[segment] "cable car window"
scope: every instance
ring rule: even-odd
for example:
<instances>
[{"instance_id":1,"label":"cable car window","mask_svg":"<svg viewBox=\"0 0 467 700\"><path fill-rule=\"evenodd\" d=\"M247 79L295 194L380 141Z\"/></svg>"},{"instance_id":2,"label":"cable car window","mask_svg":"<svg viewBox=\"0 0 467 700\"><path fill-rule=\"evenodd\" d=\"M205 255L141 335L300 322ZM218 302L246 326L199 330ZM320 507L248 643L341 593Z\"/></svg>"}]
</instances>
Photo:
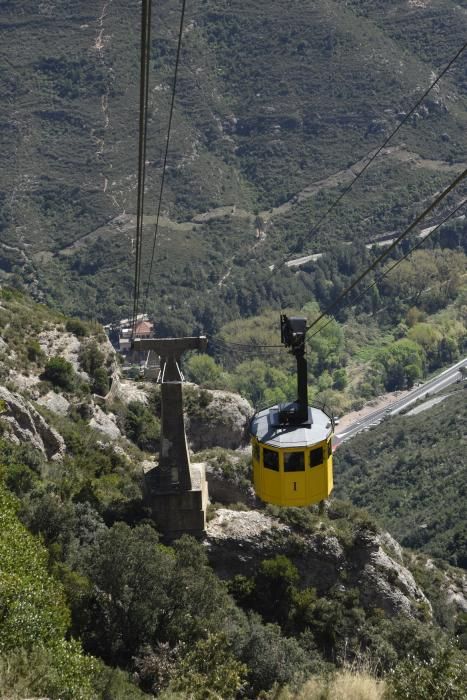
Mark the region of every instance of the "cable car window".
<instances>
[{"instance_id":1,"label":"cable car window","mask_svg":"<svg viewBox=\"0 0 467 700\"><path fill-rule=\"evenodd\" d=\"M310 467L312 467L320 465L323 463L323 447L321 447L311 450L310 455Z\"/></svg>"},{"instance_id":2,"label":"cable car window","mask_svg":"<svg viewBox=\"0 0 467 700\"><path fill-rule=\"evenodd\" d=\"M329 440L328 445L328 458L332 456L332 444L331 440Z\"/></svg>"},{"instance_id":3,"label":"cable car window","mask_svg":"<svg viewBox=\"0 0 467 700\"><path fill-rule=\"evenodd\" d=\"M257 461L259 460L260 456L260 449L258 443L254 442L252 448L252 455L254 460Z\"/></svg>"},{"instance_id":4,"label":"cable car window","mask_svg":"<svg viewBox=\"0 0 467 700\"><path fill-rule=\"evenodd\" d=\"M275 471L279 471L279 454L273 451L263 447L263 461L264 467Z\"/></svg>"},{"instance_id":5,"label":"cable car window","mask_svg":"<svg viewBox=\"0 0 467 700\"><path fill-rule=\"evenodd\" d=\"M291 472L304 471L305 467L304 460L304 452L284 452L284 472Z\"/></svg>"}]
</instances>

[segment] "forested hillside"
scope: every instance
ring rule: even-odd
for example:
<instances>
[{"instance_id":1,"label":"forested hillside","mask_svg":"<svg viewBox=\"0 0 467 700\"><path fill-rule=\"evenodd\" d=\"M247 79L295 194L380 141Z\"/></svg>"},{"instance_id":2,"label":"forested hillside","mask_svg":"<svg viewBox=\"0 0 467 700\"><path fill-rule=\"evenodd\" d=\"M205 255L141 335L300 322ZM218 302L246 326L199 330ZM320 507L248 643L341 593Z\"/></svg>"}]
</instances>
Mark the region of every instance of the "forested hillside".
<instances>
[{"instance_id":1,"label":"forested hillside","mask_svg":"<svg viewBox=\"0 0 467 700\"><path fill-rule=\"evenodd\" d=\"M465 1L437 0L429 3L326 0L315 2L197 0L188 3L160 232L157 241L155 274L148 305L163 330L217 330L223 321L257 313L260 307L300 306L309 301L313 283L307 270L299 275L283 267L271 276L268 267L290 254L334 249L339 241L369 241L410 221L423 203L452 179L466 161L464 129L466 115L465 58L459 60L322 228L321 235L310 238L310 231L336 195L362 167L366 158L398 122L464 42L467 17ZM20 5L6 0L0 4L2 32L0 188L1 276L18 280L66 311L107 320L128 315L132 283L137 148L139 44L139 3L110 0L75 3L29 1ZM148 160L147 222L143 260L148 261L159 188L172 83L180 7L172 0L157 5L153 22Z\"/></svg>"},{"instance_id":2,"label":"forested hillside","mask_svg":"<svg viewBox=\"0 0 467 700\"><path fill-rule=\"evenodd\" d=\"M466 422L467 414L465 388L461 387L441 403L417 415L397 417L387 420L375 430L358 436L338 450L336 457L336 495L350 499L356 505L368 508L403 545L424 551L458 566L467 568L467 546L465 500L465 488L467 472L466 441Z\"/></svg>"},{"instance_id":3,"label":"forested hillside","mask_svg":"<svg viewBox=\"0 0 467 700\"><path fill-rule=\"evenodd\" d=\"M249 454L218 447L219 430L213 430L209 391L190 387L184 393L194 435L202 429L206 448L192 459L207 462L213 501L223 491L223 501L209 505L207 531L202 543L186 536L168 544L156 530L142 492L143 465L158 458L160 398L144 384L120 381L118 392L101 396L118 376L114 354L99 326L63 316L11 289L0 289L0 611L0 696L13 698L40 697L69 700L139 700L156 697L162 700L260 698L267 700L333 699L366 686L376 697L403 700L416 683L420 699L440 700L448 686L453 700L463 700L465 625L462 609L462 571L401 548L366 511L334 498L323 508L266 508L247 494L251 468ZM241 429L233 447L242 445ZM453 451L457 439L450 435Z\"/></svg>"},{"instance_id":4,"label":"forested hillside","mask_svg":"<svg viewBox=\"0 0 467 700\"><path fill-rule=\"evenodd\" d=\"M138 147L141 1L0 0L0 595L0 697L75 700L241 700L353 700L365 693L376 700L464 700L467 637L465 583L465 390L461 384L439 405L420 415L390 419L338 449L334 494L328 502L300 509L265 506L251 492L251 457L245 447L246 423L255 406L293 399L296 391L294 361L279 344L279 310L316 320L426 206L467 167L467 49L328 216L327 211L466 41L467 0L189 0L184 17L177 91L173 93L181 1L153 2L146 182L140 300L160 335L208 334L208 354L187 354L183 368L194 385L184 388L187 431L194 460L206 463L211 495L205 537L168 541L156 529L143 488L144 470L156 466L160 447L160 388L121 377L120 363L100 324L130 316L134 288ZM465 209L431 233L467 193L465 180L317 327L306 336L310 399L343 414L387 392L403 391L463 356L467 347L467 222ZM175 105L158 234L155 228L172 96ZM152 279L147 278L153 243L155 254Z\"/></svg>"},{"instance_id":5,"label":"forested hillside","mask_svg":"<svg viewBox=\"0 0 467 700\"><path fill-rule=\"evenodd\" d=\"M336 313L336 318L325 319L307 334L307 353L309 394L313 401L326 403L337 415L362 407L363 403L383 393L409 389L432 373L464 356L467 340L466 315L466 256L457 242L466 241L463 222L445 227L433 248L425 244L426 250L417 250L385 276L376 275L367 294L354 306L347 304ZM188 375L196 382L210 388L233 389L249 399L255 407L293 399L296 392L295 364L292 357L279 347L279 313L274 310L261 311L258 315L225 323L209 345L213 357L195 356L187 360ZM341 290L350 284L353 275L371 260L371 254L363 247L345 247L342 251L308 264L316 301L296 307L291 300L286 313L300 313L313 322L322 308L331 303L334 290Z\"/></svg>"}]
</instances>

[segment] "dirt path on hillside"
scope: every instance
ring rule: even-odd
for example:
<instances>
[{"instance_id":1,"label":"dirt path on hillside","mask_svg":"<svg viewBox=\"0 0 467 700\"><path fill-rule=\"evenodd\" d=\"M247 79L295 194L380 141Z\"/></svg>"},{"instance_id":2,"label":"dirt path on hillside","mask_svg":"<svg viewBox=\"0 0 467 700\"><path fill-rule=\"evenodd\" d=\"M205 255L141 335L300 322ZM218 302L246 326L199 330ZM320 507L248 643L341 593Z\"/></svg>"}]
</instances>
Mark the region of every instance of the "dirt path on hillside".
<instances>
[{"instance_id":1,"label":"dirt path on hillside","mask_svg":"<svg viewBox=\"0 0 467 700\"><path fill-rule=\"evenodd\" d=\"M308 185L296 194L288 201L277 207L259 212L258 217L262 219L266 224L274 218L285 214L302 202L317 195L320 191L350 184L372 156L375 151L371 151L363 158L350 166L331 175ZM190 231L207 222L228 216L253 222L256 217L250 212L232 205L213 208L203 213L197 214L189 220L181 222L173 221L166 217L160 217L160 227L180 232ZM466 163L453 163L423 158L418 154L409 151L400 146L383 149L377 160L388 158L418 168L432 171L458 173L467 167ZM127 232L134 228L135 217L124 213L117 216L107 223L84 235L59 251L58 254L71 255L89 242L100 237L106 238L117 230ZM146 216L145 221L149 225L154 217Z\"/></svg>"}]
</instances>

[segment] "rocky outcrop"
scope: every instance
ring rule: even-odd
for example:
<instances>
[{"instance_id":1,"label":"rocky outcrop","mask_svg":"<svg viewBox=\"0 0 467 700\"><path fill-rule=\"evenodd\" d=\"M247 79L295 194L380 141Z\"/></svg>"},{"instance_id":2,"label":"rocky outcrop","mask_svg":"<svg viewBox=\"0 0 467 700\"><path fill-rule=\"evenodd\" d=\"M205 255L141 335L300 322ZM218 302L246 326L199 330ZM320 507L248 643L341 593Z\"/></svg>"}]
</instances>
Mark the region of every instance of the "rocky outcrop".
<instances>
[{"instance_id":1,"label":"rocky outcrop","mask_svg":"<svg viewBox=\"0 0 467 700\"><path fill-rule=\"evenodd\" d=\"M424 613L431 610L430 604L408 569L383 549L386 538L363 528L358 531L351 544L342 542L331 526L309 534L298 532L261 512L220 509L207 526L206 545L211 563L218 574L223 578L230 578L236 574L254 575L261 560L283 554L291 559L300 572L303 586L313 587L323 595L336 584L360 590L362 604L368 608L380 608L389 615L402 614L417 617L422 609Z\"/></svg>"},{"instance_id":2,"label":"rocky outcrop","mask_svg":"<svg viewBox=\"0 0 467 700\"><path fill-rule=\"evenodd\" d=\"M18 394L11 392L4 387L0 387L0 420L9 435L10 439L18 444L25 442L40 450L45 457L56 460L61 458L65 452L65 443L63 439L55 429L51 427L32 405Z\"/></svg>"},{"instance_id":3,"label":"rocky outcrop","mask_svg":"<svg viewBox=\"0 0 467 700\"><path fill-rule=\"evenodd\" d=\"M242 503L251 507L256 505L257 500L252 484L245 484L241 481L237 481L233 479L228 479L207 461L206 468L206 477L208 482L210 498L212 502L221 503L226 505Z\"/></svg>"},{"instance_id":4,"label":"rocky outcrop","mask_svg":"<svg viewBox=\"0 0 467 700\"><path fill-rule=\"evenodd\" d=\"M259 511L235 511L227 509L219 509L214 519L209 522L207 528L208 538L208 546L234 541L238 542L240 547L251 547L259 552L264 543L265 547L273 540L276 533L291 534L290 528L279 521Z\"/></svg>"},{"instance_id":5,"label":"rocky outcrop","mask_svg":"<svg viewBox=\"0 0 467 700\"><path fill-rule=\"evenodd\" d=\"M22 393L26 392L33 400L39 396L38 385L40 381L38 376L34 374L24 374L13 369L9 369L8 383L13 389Z\"/></svg>"},{"instance_id":6,"label":"rocky outcrop","mask_svg":"<svg viewBox=\"0 0 467 700\"><path fill-rule=\"evenodd\" d=\"M248 439L247 429L249 420L253 414L253 410L248 401L237 394L218 390L203 390L203 396L208 396L207 401L201 401L196 405L193 401L187 409L187 435L191 447L195 452L215 446L223 447L229 449L236 449L244 445Z\"/></svg>"},{"instance_id":7,"label":"rocky outcrop","mask_svg":"<svg viewBox=\"0 0 467 700\"><path fill-rule=\"evenodd\" d=\"M447 587L447 601L457 610L463 613L467 613L467 577L464 573L459 581L452 581L446 573Z\"/></svg>"},{"instance_id":8,"label":"rocky outcrop","mask_svg":"<svg viewBox=\"0 0 467 700\"><path fill-rule=\"evenodd\" d=\"M119 400L126 404L135 401L148 405L148 397L147 390L149 389L149 385L141 384L137 384L133 381L123 380L120 375L119 370L115 370L112 376L112 383L109 392L105 398L106 402L110 402L114 400Z\"/></svg>"},{"instance_id":9,"label":"rocky outcrop","mask_svg":"<svg viewBox=\"0 0 467 700\"><path fill-rule=\"evenodd\" d=\"M52 412L62 416L66 416L70 407L70 403L63 395L51 390L45 395L41 397L37 400L37 403L45 407Z\"/></svg>"},{"instance_id":10,"label":"rocky outcrop","mask_svg":"<svg viewBox=\"0 0 467 700\"><path fill-rule=\"evenodd\" d=\"M362 601L365 606L383 609L387 614L400 613L416 616L422 608L431 610L431 605L415 581L410 571L386 552L382 546L382 539L370 532L362 530L356 538L351 553L352 567L356 575L356 582L360 591Z\"/></svg>"},{"instance_id":11,"label":"rocky outcrop","mask_svg":"<svg viewBox=\"0 0 467 700\"><path fill-rule=\"evenodd\" d=\"M250 507L255 507L258 503L251 479L251 448L248 446L240 450L230 451L216 449L202 456L206 463L206 475L209 487L210 501L226 505L242 503Z\"/></svg>"},{"instance_id":12,"label":"rocky outcrop","mask_svg":"<svg viewBox=\"0 0 467 700\"><path fill-rule=\"evenodd\" d=\"M61 356L71 363L74 369L84 380L88 381L89 377L86 372L82 372L79 361L79 356L81 345L80 340L73 334L59 328L54 328L50 330L44 330L38 336L40 347L48 359L54 356Z\"/></svg>"},{"instance_id":13,"label":"rocky outcrop","mask_svg":"<svg viewBox=\"0 0 467 700\"><path fill-rule=\"evenodd\" d=\"M458 613L467 614L467 575L464 569L447 568L442 574L442 580L439 584L440 590L445 592L445 602L449 605ZM427 570L432 571L436 576L437 568L433 561L428 558L424 564Z\"/></svg>"},{"instance_id":14,"label":"rocky outcrop","mask_svg":"<svg viewBox=\"0 0 467 700\"><path fill-rule=\"evenodd\" d=\"M248 401L235 393L218 390L211 390L203 389L194 384L186 383L184 387L184 401L186 434L192 451L196 452L213 447L222 447L228 449L237 449L244 446L248 440L248 423L254 411ZM148 383L136 383L132 381L122 379L118 369L113 373L111 389L105 399L106 404L118 400L126 404L134 401L149 405L149 393L151 389L159 390L159 385L152 385Z\"/></svg>"},{"instance_id":15,"label":"rocky outcrop","mask_svg":"<svg viewBox=\"0 0 467 700\"><path fill-rule=\"evenodd\" d=\"M117 425L117 421L116 416L112 413L105 413L99 406L95 405L92 407L93 415L89 422L90 427L103 433L111 439L117 439L123 436Z\"/></svg>"}]
</instances>

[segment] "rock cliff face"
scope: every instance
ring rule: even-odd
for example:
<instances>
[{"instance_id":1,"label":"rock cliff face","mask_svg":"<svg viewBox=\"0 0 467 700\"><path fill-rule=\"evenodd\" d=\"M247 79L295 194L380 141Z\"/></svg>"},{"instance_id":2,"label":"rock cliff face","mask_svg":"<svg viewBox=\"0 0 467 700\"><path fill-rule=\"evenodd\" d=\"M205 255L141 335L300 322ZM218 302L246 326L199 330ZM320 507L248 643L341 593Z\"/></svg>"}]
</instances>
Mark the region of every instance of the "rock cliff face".
<instances>
[{"instance_id":1,"label":"rock cliff face","mask_svg":"<svg viewBox=\"0 0 467 700\"><path fill-rule=\"evenodd\" d=\"M205 402L201 401L197 406L193 406L194 402L189 402L187 408L187 419L186 423L188 440L194 452L215 446L219 446L229 449L236 449L246 444L248 437L248 422L253 413L253 409L247 400L234 393L216 390L201 391L193 384L191 388L206 397Z\"/></svg>"},{"instance_id":2,"label":"rock cliff face","mask_svg":"<svg viewBox=\"0 0 467 700\"><path fill-rule=\"evenodd\" d=\"M218 574L223 578L230 578L238 573L252 577L263 559L283 554L293 562L300 572L302 585L316 588L321 595L336 584L360 590L362 603L365 607L383 609L388 615L401 614L416 617L420 614L420 609L431 611L430 603L415 581L410 571L398 560L397 547L393 548L386 535L378 535L368 530L360 529L351 544L343 545L338 536L329 531L319 530L311 534L298 533L277 520L257 511L235 511L220 508L213 519L208 523L206 545L211 563Z\"/></svg>"},{"instance_id":3,"label":"rock cliff face","mask_svg":"<svg viewBox=\"0 0 467 700\"><path fill-rule=\"evenodd\" d=\"M46 357L50 358L54 356L61 356L71 363L76 373L85 381L89 381L89 377L87 373L82 371L79 362L79 355L81 347L81 342L74 334L67 332L59 328L55 328L51 330L45 330L40 333L38 338L40 346Z\"/></svg>"},{"instance_id":4,"label":"rock cliff face","mask_svg":"<svg viewBox=\"0 0 467 700\"><path fill-rule=\"evenodd\" d=\"M218 447L231 450L237 450L245 446L248 442L248 423L253 414L253 409L249 402L238 394L226 391L205 389L188 382L183 387L185 427L190 449L195 453L207 449ZM152 386L148 383L134 383L117 376L113 383L114 391L109 392L109 398L117 398L125 403L132 401L138 401L148 405L148 397ZM158 391L160 385L152 385Z\"/></svg>"},{"instance_id":5,"label":"rock cliff face","mask_svg":"<svg viewBox=\"0 0 467 700\"><path fill-rule=\"evenodd\" d=\"M95 405L91 407L92 412L92 416L89 422L89 426L105 434L109 438L115 440L123 436L117 425L117 421L115 415L112 413L104 413L99 406Z\"/></svg>"},{"instance_id":6,"label":"rock cliff face","mask_svg":"<svg viewBox=\"0 0 467 700\"><path fill-rule=\"evenodd\" d=\"M63 395L51 390L45 395L39 398L37 401L38 404L57 414L62 416L66 416L70 407L70 403Z\"/></svg>"},{"instance_id":7,"label":"rock cliff face","mask_svg":"<svg viewBox=\"0 0 467 700\"><path fill-rule=\"evenodd\" d=\"M117 366L112 375L112 382L110 390L105 399L108 403L114 400L118 400L126 404L135 401L148 405L148 397L147 392L149 389L149 385L147 384L140 386L129 380L123 380L119 369Z\"/></svg>"},{"instance_id":8,"label":"rock cliff face","mask_svg":"<svg viewBox=\"0 0 467 700\"><path fill-rule=\"evenodd\" d=\"M0 387L0 420L11 440L19 444L25 442L40 450L45 457L55 460L61 459L65 451L65 444L63 439L56 430L49 426L42 416L34 409L32 405L18 394L11 392L4 387Z\"/></svg>"},{"instance_id":9,"label":"rock cliff face","mask_svg":"<svg viewBox=\"0 0 467 700\"><path fill-rule=\"evenodd\" d=\"M225 505L243 503L250 507L255 507L258 502L251 481L237 476L234 472L228 477L214 464L208 459L206 466L206 475L208 482L211 502L217 502Z\"/></svg>"}]
</instances>

